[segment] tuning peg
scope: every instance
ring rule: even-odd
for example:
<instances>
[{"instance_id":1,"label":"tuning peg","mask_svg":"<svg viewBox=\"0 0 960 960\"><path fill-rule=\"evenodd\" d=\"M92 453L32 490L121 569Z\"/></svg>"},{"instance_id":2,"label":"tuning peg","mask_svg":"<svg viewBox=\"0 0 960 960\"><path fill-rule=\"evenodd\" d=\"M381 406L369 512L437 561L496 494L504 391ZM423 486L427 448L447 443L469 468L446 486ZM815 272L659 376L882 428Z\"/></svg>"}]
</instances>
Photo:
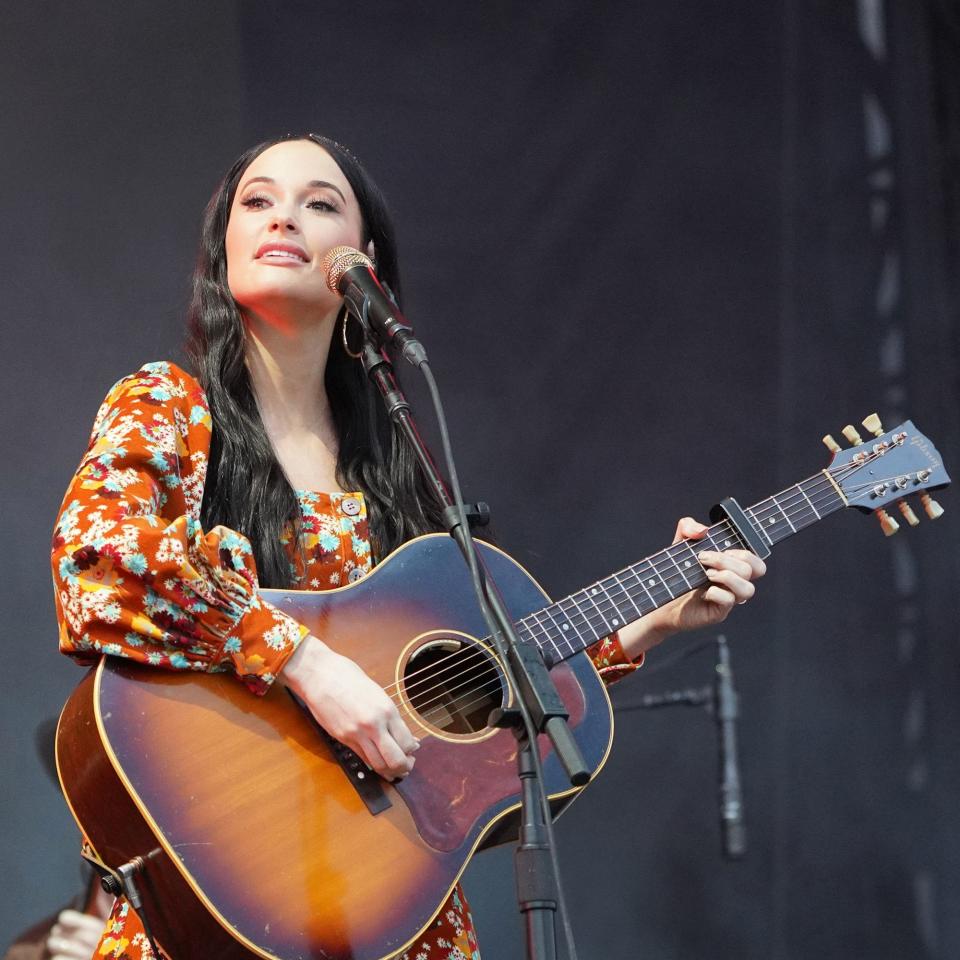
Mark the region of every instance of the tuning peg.
<instances>
[{"instance_id":1,"label":"tuning peg","mask_svg":"<svg viewBox=\"0 0 960 960\"><path fill-rule=\"evenodd\" d=\"M884 431L880 419L877 413L872 413L861 422L865 429L877 437L883 436Z\"/></svg>"},{"instance_id":2,"label":"tuning peg","mask_svg":"<svg viewBox=\"0 0 960 960\"><path fill-rule=\"evenodd\" d=\"M896 533L899 528L899 524L883 509L879 509L875 511L879 519L882 530L885 536L889 537Z\"/></svg>"},{"instance_id":3,"label":"tuning peg","mask_svg":"<svg viewBox=\"0 0 960 960\"><path fill-rule=\"evenodd\" d=\"M919 524L919 520L909 504L906 500L901 499L897 502L901 513L910 526L916 526Z\"/></svg>"},{"instance_id":4,"label":"tuning peg","mask_svg":"<svg viewBox=\"0 0 960 960\"><path fill-rule=\"evenodd\" d=\"M833 455L841 452L841 448L832 436L829 434L822 438L822 442L826 445L828 449Z\"/></svg>"},{"instance_id":5,"label":"tuning peg","mask_svg":"<svg viewBox=\"0 0 960 960\"><path fill-rule=\"evenodd\" d=\"M929 493L924 492L920 494L920 500L929 519L934 520L943 515L944 511L941 505L930 497Z\"/></svg>"},{"instance_id":6,"label":"tuning peg","mask_svg":"<svg viewBox=\"0 0 960 960\"><path fill-rule=\"evenodd\" d=\"M843 428L842 432L844 436L852 445L857 446L862 444L862 439L858 432L853 425L848 425Z\"/></svg>"}]
</instances>

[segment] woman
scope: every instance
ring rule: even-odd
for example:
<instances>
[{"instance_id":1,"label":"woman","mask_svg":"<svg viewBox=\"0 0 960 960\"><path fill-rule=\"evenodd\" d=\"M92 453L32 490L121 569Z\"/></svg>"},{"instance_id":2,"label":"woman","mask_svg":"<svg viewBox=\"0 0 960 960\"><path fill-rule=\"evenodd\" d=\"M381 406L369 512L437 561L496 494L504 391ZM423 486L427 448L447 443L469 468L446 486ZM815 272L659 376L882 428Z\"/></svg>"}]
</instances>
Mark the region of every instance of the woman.
<instances>
[{"instance_id":1,"label":"woman","mask_svg":"<svg viewBox=\"0 0 960 960\"><path fill-rule=\"evenodd\" d=\"M342 302L328 290L320 262L330 248L343 244L365 251L394 292L400 288L393 231L380 193L346 149L326 138L310 135L257 145L236 161L207 208L191 309L190 350L197 378L168 363L150 364L114 386L97 415L90 446L66 495L54 537L54 571L62 651L87 664L104 652L165 668L231 672L258 695L278 679L300 695L322 726L388 780L413 769L418 743L385 693L354 663L257 595L257 586L322 589L357 579L406 538L439 529L438 507L343 342ZM628 627L591 650L594 662L608 680L633 670L650 648L675 631L718 622L755 592L752 581L764 573L762 561L741 551L701 556L712 583ZM406 951L411 958L427 950L433 959L479 956L468 908L458 888L425 934ZM108 922L99 956L140 956L145 946L138 921L121 898ZM678 537L700 537L705 527L687 518L678 525Z\"/></svg>"}]
</instances>

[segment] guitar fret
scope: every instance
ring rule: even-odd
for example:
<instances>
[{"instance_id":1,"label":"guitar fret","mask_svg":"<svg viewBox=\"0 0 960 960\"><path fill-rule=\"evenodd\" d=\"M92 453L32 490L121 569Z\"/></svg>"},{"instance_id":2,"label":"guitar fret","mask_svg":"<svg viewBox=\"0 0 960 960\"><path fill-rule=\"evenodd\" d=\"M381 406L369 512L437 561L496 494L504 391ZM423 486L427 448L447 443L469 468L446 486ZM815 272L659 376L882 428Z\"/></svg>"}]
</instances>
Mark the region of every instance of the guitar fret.
<instances>
[{"instance_id":1,"label":"guitar fret","mask_svg":"<svg viewBox=\"0 0 960 960\"><path fill-rule=\"evenodd\" d=\"M656 589L656 580L659 580L662 586L670 596L670 599L674 599L677 595L673 593L652 561L652 559L647 559L646 564L656 576L648 579L645 584L652 590ZM657 606L662 605L658 603Z\"/></svg>"},{"instance_id":2,"label":"guitar fret","mask_svg":"<svg viewBox=\"0 0 960 960\"><path fill-rule=\"evenodd\" d=\"M775 505L779 508L781 513L793 532L796 532L796 528L792 522L789 517L783 509L778 500L776 494L771 498Z\"/></svg>"},{"instance_id":3,"label":"guitar fret","mask_svg":"<svg viewBox=\"0 0 960 960\"><path fill-rule=\"evenodd\" d=\"M573 597L567 597L558 604L563 611L571 628L575 633L578 638L582 637L585 628L589 629L596 635L591 626L589 621ZM576 617L582 622L578 625L568 609L564 609L563 604L566 603L571 604ZM572 641L568 641L572 647Z\"/></svg>"},{"instance_id":4,"label":"guitar fret","mask_svg":"<svg viewBox=\"0 0 960 960\"><path fill-rule=\"evenodd\" d=\"M608 621L613 628L617 629L624 624L625 619L612 597L607 590L602 581L598 581L597 585L607 598L619 616Z\"/></svg>"},{"instance_id":5,"label":"guitar fret","mask_svg":"<svg viewBox=\"0 0 960 960\"><path fill-rule=\"evenodd\" d=\"M568 646L573 653L576 649L571 638L571 631L577 636L576 628L570 621L569 614L563 609L562 602L553 605L553 608L558 612L561 618L558 622L554 616L554 621L559 623L560 633L560 640Z\"/></svg>"},{"instance_id":6,"label":"guitar fret","mask_svg":"<svg viewBox=\"0 0 960 960\"><path fill-rule=\"evenodd\" d=\"M561 627L553 615L552 606L545 607L543 611L550 619L550 620L556 628L558 637L562 639L563 632ZM556 643L554 643L555 647Z\"/></svg>"},{"instance_id":7,"label":"guitar fret","mask_svg":"<svg viewBox=\"0 0 960 960\"><path fill-rule=\"evenodd\" d=\"M724 542L725 544L724 549L740 549L749 550L749 546L741 538L739 533L733 525L728 522L727 525L728 529L727 538Z\"/></svg>"},{"instance_id":8,"label":"guitar fret","mask_svg":"<svg viewBox=\"0 0 960 960\"><path fill-rule=\"evenodd\" d=\"M695 548L695 544L700 541L684 541L682 545L690 554L693 559L688 558L685 563L695 581L691 583L689 578L684 576L691 588L695 588L703 583L707 580L705 570L699 560L698 552Z\"/></svg>"},{"instance_id":9,"label":"guitar fret","mask_svg":"<svg viewBox=\"0 0 960 960\"><path fill-rule=\"evenodd\" d=\"M795 524L798 530L811 524L822 518L821 514L808 495L802 484L798 484L794 489L799 492L802 499L798 502L798 509L794 513Z\"/></svg>"},{"instance_id":10,"label":"guitar fret","mask_svg":"<svg viewBox=\"0 0 960 960\"><path fill-rule=\"evenodd\" d=\"M571 595L570 599L573 602L581 616L584 620L586 625L593 634L595 641L601 639L602 635L597 631L590 618L584 613L579 601L576 598L577 595ZM579 595L584 595L585 591L580 591Z\"/></svg>"},{"instance_id":11,"label":"guitar fret","mask_svg":"<svg viewBox=\"0 0 960 960\"><path fill-rule=\"evenodd\" d=\"M820 519L820 515L801 486L798 485L791 490L796 491L792 496L800 495L791 510L792 522L792 527L797 531Z\"/></svg>"},{"instance_id":12,"label":"guitar fret","mask_svg":"<svg viewBox=\"0 0 960 960\"><path fill-rule=\"evenodd\" d=\"M551 640L549 634L539 619L540 610L525 617L524 622L531 625L531 634L536 645L542 649L544 645L534 632L532 628L538 628L540 633L545 637L548 642Z\"/></svg>"},{"instance_id":13,"label":"guitar fret","mask_svg":"<svg viewBox=\"0 0 960 960\"><path fill-rule=\"evenodd\" d=\"M621 591L630 603L636 613L637 618L642 617L644 613L634 600L632 595L618 574L614 574L610 579L614 580Z\"/></svg>"},{"instance_id":14,"label":"guitar fret","mask_svg":"<svg viewBox=\"0 0 960 960\"><path fill-rule=\"evenodd\" d=\"M767 532L762 526L763 525L756 522L751 511L746 510L745 513L749 520L753 523L754 527L760 534L763 539L771 546L773 545L773 541Z\"/></svg>"},{"instance_id":15,"label":"guitar fret","mask_svg":"<svg viewBox=\"0 0 960 960\"><path fill-rule=\"evenodd\" d=\"M526 617L516 622L515 627L516 625L519 638L522 642L531 642L538 646L540 646L527 622Z\"/></svg>"},{"instance_id":16,"label":"guitar fret","mask_svg":"<svg viewBox=\"0 0 960 960\"><path fill-rule=\"evenodd\" d=\"M775 507L765 506L771 502L768 498L751 510L746 511L763 533L768 542L773 545L775 541L774 536L778 537L778 526L784 523L783 513ZM780 519L776 516L780 512Z\"/></svg>"},{"instance_id":17,"label":"guitar fret","mask_svg":"<svg viewBox=\"0 0 960 960\"><path fill-rule=\"evenodd\" d=\"M693 541L682 541L644 559L525 618L525 623L532 639L542 648L547 647L561 660L584 649L616 629L645 615L708 581L704 567L699 561L699 553L706 549L721 552L731 549L749 549L734 526L727 519L708 527L703 538ZM746 515L765 541L772 545L845 505L843 498L820 473L745 510Z\"/></svg>"},{"instance_id":18,"label":"guitar fret","mask_svg":"<svg viewBox=\"0 0 960 960\"><path fill-rule=\"evenodd\" d=\"M544 645L537 644L543 654L545 663L549 663L559 661L563 659L564 654L557 642L551 639L549 642L549 650L544 650ZM575 652L571 645L570 653ZM553 656L549 656L552 651Z\"/></svg>"},{"instance_id":19,"label":"guitar fret","mask_svg":"<svg viewBox=\"0 0 960 960\"><path fill-rule=\"evenodd\" d=\"M609 635L612 631L610 623L610 619L604 612L597 599L601 592L599 585L595 584L585 592L589 600L593 605L600 617L602 623L605 628L601 636Z\"/></svg>"},{"instance_id":20,"label":"guitar fret","mask_svg":"<svg viewBox=\"0 0 960 960\"><path fill-rule=\"evenodd\" d=\"M842 497L837 493L829 480L822 474L818 474L778 494L781 499L788 500L792 497L797 501L789 508L790 519L782 512L783 520L771 525L764 520L765 528L771 536L772 542L776 543L809 525L816 522L844 505ZM758 506L763 507L769 500Z\"/></svg>"},{"instance_id":21,"label":"guitar fret","mask_svg":"<svg viewBox=\"0 0 960 960\"><path fill-rule=\"evenodd\" d=\"M802 484L798 484L797 488L801 493L813 511L817 519L822 519L821 515L803 488Z\"/></svg>"},{"instance_id":22,"label":"guitar fret","mask_svg":"<svg viewBox=\"0 0 960 960\"><path fill-rule=\"evenodd\" d=\"M629 570L630 575L634 578L641 589L646 596L651 605L651 610L656 609L658 605L657 604L637 570L638 564L630 567Z\"/></svg>"},{"instance_id":23,"label":"guitar fret","mask_svg":"<svg viewBox=\"0 0 960 960\"><path fill-rule=\"evenodd\" d=\"M720 552L730 549L745 548L735 530L729 522L725 521L716 525L709 530L705 538L709 541L713 550ZM715 530L724 538L718 541L714 539L713 532ZM726 533L722 532L722 527L726 527Z\"/></svg>"},{"instance_id":24,"label":"guitar fret","mask_svg":"<svg viewBox=\"0 0 960 960\"><path fill-rule=\"evenodd\" d=\"M669 558L679 573L687 588L689 590L692 586L677 561L672 552L672 547L663 552L669 557Z\"/></svg>"},{"instance_id":25,"label":"guitar fret","mask_svg":"<svg viewBox=\"0 0 960 960\"><path fill-rule=\"evenodd\" d=\"M569 653L577 652L577 648L573 643L570 635L571 625L566 614L559 604L554 604L540 612L546 613L557 630L557 637L551 641L558 658L562 657L561 643L569 648Z\"/></svg>"}]
</instances>

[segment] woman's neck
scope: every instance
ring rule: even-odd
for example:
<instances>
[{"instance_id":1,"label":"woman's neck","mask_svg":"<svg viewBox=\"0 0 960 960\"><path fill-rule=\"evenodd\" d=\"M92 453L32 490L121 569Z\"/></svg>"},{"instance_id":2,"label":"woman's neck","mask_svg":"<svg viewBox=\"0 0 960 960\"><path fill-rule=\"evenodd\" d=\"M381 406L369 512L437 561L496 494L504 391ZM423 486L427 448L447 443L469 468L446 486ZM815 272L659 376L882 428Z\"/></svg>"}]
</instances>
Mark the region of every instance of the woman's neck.
<instances>
[{"instance_id":1,"label":"woman's neck","mask_svg":"<svg viewBox=\"0 0 960 960\"><path fill-rule=\"evenodd\" d=\"M324 385L324 377L335 314L318 323L283 327L263 321L255 316L245 316L246 332L246 363L265 427L271 436L310 431L325 433L332 424L330 408Z\"/></svg>"}]
</instances>

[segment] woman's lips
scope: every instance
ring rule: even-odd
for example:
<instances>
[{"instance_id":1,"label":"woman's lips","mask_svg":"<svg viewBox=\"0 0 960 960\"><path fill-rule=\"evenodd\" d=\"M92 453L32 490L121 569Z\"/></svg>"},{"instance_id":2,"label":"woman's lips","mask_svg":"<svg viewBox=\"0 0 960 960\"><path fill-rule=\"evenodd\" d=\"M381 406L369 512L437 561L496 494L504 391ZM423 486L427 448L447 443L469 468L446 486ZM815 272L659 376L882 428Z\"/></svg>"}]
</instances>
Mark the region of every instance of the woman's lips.
<instances>
[{"instance_id":1,"label":"woman's lips","mask_svg":"<svg viewBox=\"0 0 960 960\"><path fill-rule=\"evenodd\" d=\"M306 252L296 245L281 243L269 243L261 246L256 252L255 259L275 265L301 265L309 262Z\"/></svg>"},{"instance_id":2,"label":"woman's lips","mask_svg":"<svg viewBox=\"0 0 960 960\"><path fill-rule=\"evenodd\" d=\"M258 258L258 262L269 265L280 266L302 266L306 264L301 258L289 255L281 255L271 254Z\"/></svg>"}]
</instances>

